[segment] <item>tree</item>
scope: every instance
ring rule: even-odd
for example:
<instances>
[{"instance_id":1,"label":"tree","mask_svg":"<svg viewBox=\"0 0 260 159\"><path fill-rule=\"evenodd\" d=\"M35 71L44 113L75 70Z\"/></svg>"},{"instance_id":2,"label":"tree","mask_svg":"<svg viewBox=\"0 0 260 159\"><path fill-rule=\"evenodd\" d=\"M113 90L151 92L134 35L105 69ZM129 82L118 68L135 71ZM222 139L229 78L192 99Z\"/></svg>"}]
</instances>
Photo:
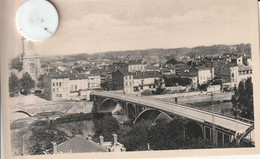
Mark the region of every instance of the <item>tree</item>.
<instances>
[{"instance_id":1,"label":"tree","mask_svg":"<svg viewBox=\"0 0 260 159\"><path fill-rule=\"evenodd\" d=\"M103 82L99 85L104 89L102 90L107 90L108 92L109 88L109 83L106 81Z\"/></svg>"},{"instance_id":2,"label":"tree","mask_svg":"<svg viewBox=\"0 0 260 159\"><path fill-rule=\"evenodd\" d=\"M147 143L149 143L149 141L148 137L151 125L151 123L150 122L142 121L139 123L135 124L132 128L125 131L124 130L120 130L118 133L119 141L121 143L125 146L127 151L147 150Z\"/></svg>"},{"instance_id":3,"label":"tree","mask_svg":"<svg viewBox=\"0 0 260 159\"><path fill-rule=\"evenodd\" d=\"M43 82L44 76L45 75L40 75L38 79L37 87L41 89L43 89L44 85L44 80Z\"/></svg>"},{"instance_id":4,"label":"tree","mask_svg":"<svg viewBox=\"0 0 260 159\"><path fill-rule=\"evenodd\" d=\"M29 139L30 140L30 144L32 145L30 149L30 154L43 154L44 151L50 149L52 150L52 142L57 142L55 143L59 144L63 142L68 139L68 138L65 132L53 129L39 128L41 129L36 128L34 129L32 129L32 134Z\"/></svg>"},{"instance_id":5,"label":"tree","mask_svg":"<svg viewBox=\"0 0 260 159\"><path fill-rule=\"evenodd\" d=\"M102 119L98 121L93 121L97 123L94 123L95 129L95 133L94 140L100 141L99 140L99 136L101 136L101 135L107 140L111 141L113 140L112 135L113 133L117 133L119 129L119 125L116 119L112 116L104 116L103 119Z\"/></svg>"},{"instance_id":6,"label":"tree","mask_svg":"<svg viewBox=\"0 0 260 159\"><path fill-rule=\"evenodd\" d=\"M175 65L179 63L178 62L175 58L173 58L169 59L166 63L167 64L171 64Z\"/></svg>"},{"instance_id":7,"label":"tree","mask_svg":"<svg viewBox=\"0 0 260 159\"><path fill-rule=\"evenodd\" d=\"M190 85L192 82L193 81L189 78L175 77L171 77L173 78L165 78L165 85L166 87L170 87L179 85L184 86Z\"/></svg>"},{"instance_id":8,"label":"tree","mask_svg":"<svg viewBox=\"0 0 260 159\"><path fill-rule=\"evenodd\" d=\"M254 120L254 116L253 99L253 87L252 80L253 79L249 78L245 81L241 81L239 84L238 89L236 88L234 89L235 93L232 97L231 101L233 105L234 115L237 116L243 117L252 120Z\"/></svg>"},{"instance_id":9,"label":"tree","mask_svg":"<svg viewBox=\"0 0 260 159\"><path fill-rule=\"evenodd\" d=\"M27 95L29 94L31 89L35 87L35 82L31 77L29 73L25 72L22 77L19 81L19 85L22 90L22 93L26 95Z\"/></svg>"},{"instance_id":10,"label":"tree","mask_svg":"<svg viewBox=\"0 0 260 159\"><path fill-rule=\"evenodd\" d=\"M9 78L9 90L10 96L14 96L14 95L18 94L19 90L19 80L17 76L16 77L15 73L11 73L11 76Z\"/></svg>"},{"instance_id":11,"label":"tree","mask_svg":"<svg viewBox=\"0 0 260 159\"><path fill-rule=\"evenodd\" d=\"M214 143L207 139L198 138L191 136L185 135L187 120L176 116L171 122L167 122L167 121L162 119L155 122L149 120L143 121L136 123L132 129L125 131L120 130L118 133L119 142L125 145L127 151L147 150L147 144L149 144L151 149L156 150L184 149L193 148L208 148L215 147Z\"/></svg>"}]
</instances>

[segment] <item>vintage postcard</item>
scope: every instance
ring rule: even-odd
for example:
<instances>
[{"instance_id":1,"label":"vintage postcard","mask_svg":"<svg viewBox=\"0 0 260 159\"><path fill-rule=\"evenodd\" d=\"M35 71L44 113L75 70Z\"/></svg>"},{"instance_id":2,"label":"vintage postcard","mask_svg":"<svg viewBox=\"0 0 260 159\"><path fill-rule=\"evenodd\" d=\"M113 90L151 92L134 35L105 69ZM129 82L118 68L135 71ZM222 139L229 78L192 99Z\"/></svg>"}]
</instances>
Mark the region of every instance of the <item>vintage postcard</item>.
<instances>
[{"instance_id":1,"label":"vintage postcard","mask_svg":"<svg viewBox=\"0 0 260 159\"><path fill-rule=\"evenodd\" d=\"M105 158L141 158L207 156L250 154L259 153L259 109L258 95L259 91L259 54L258 9L256 0L72 0L49 0L58 11L59 25L53 36L43 41L33 41L21 35L16 27L15 20L17 10L26 0L3 1L5 6L4 29L1 33L1 69L1 95L3 112L4 148L6 158ZM34 25L39 25L46 20L41 19ZM50 33L51 29L44 29Z\"/></svg>"}]
</instances>

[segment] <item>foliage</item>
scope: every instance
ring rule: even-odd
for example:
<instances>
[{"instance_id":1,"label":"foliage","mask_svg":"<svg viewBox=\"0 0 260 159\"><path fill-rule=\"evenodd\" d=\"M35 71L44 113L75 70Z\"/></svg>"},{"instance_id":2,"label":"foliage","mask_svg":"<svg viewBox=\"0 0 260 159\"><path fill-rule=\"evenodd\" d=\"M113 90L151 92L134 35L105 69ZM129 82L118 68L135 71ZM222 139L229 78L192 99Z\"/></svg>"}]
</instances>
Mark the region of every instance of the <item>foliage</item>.
<instances>
[{"instance_id":1,"label":"foliage","mask_svg":"<svg viewBox=\"0 0 260 159\"><path fill-rule=\"evenodd\" d=\"M23 67L23 63L21 59L20 61L21 57L20 56L22 55L20 55L16 57L11 60L11 69L15 69L16 70L21 71Z\"/></svg>"},{"instance_id":2,"label":"foliage","mask_svg":"<svg viewBox=\"0 0 260 159\"><path fill-rule=\"evenodd\" d=\"M37 87L41 89L43 89L44 85L44 80L43 82L44 76L45 75L40 75L38 79Z\"/></svg>"},{"instance_id":3,"label":"foliage","mask_svg":"<svg viewBox=\"0 0 260 159\"><path fill-rule=\"evenodd\" d=\"M166 93L166 89L164 87L163 89L161 85L159 85L154 92L153 90L152 93L152 94L157 95L165 94Z\"/></svg>"},{"instance_id":4,"label":"foliage","mask_svg":"<svg viewBox=\"0 0 260 159\"><path fill-rule=\"evenodd\" d=\"M33 80L32 79L29 73L25 72L22 77L19 81L20 88L22 89L22 94L23 92L26 96L27 95L29 94L31 89L35 87L35 81Z\"/></svg>"},{"instance_id":5,"label":"foliage","mask_svg":"<svg viewBox=\"0 0 260 159\"><path fill-rule=\"evenodd\" d=\"M234 113L235 116L238 116L252 120L254 120L254 115L253 98L253 88L252 79L250 78L248 78L245 82L243 81L240 82L237 90L235 87L235 93L232 97L231 101L233 105Z\"/></svg>"},{"instance_id":6,"label":"foliage","mask_svg":"<svg viewBox=\"0 0 260 159\"><path fill-rule=\"evenodd\" d=\"M159 120L155 123L148 122L142 121L138 123L130 130L126 132L124 131L124 135L120 135L121 131L118 132L120 137L118 141L125 145L127 151L146 150L149 143L151 149L156 150L182 149L195 148L208 148L215 147L214 143L209 140L200 138L196 138L192 136L185 136L185 132L186 128L187 120L182 118L176 117L171 122L167 122L164 120Z\"/></svg>"},{"instance_id":7,"label":"foliage","mask_svg":"<svg viewBox=\"0 0 260 159\"><path fill-rule=\"evenodd\" d=\"M94 135L95 140L99 141L99 136L103 136L105 140L112 141L113 137L112 136L113 133L117 133L119 129L119 125L116 119L112 116L104 116L103 119L95 121L97 123L94 123L95 129L95 137Z\"/></svg>"},{"instance_id":8,"label":"foliage","mask_svg":"<svg viewBox=\"0 0 260 159\"><path fill-rule=\"evenodd\" d=\"M169 59L166 63L167 64L171 64L175 65L179 63L178 62L175 58L173 58Z\"/></svg>"},{"instance_id":9,"label":"foliage","mask_svg":"<svg viewBox=\"0 0 260 159\"><path fill-rule=\"evenodd\" d=\"M127 131L120 130L118 133L119 141L121 143L125 146L127 151L148 150L147 149L147 143L149 143L148 136L149 130L150 132L151 123L146 122L142 121L139 123L135 124L132 128Z\"/></svg>"},{"instance_id":10,"label":"foliage","mask_svg":"<svg viewBox=\"0 0 260 159\"><path fill-rule=\"evenodd\" d=\"M104 91L105 90L109 91L110 90L110 86L108 81L104 81L106 82L103 82L100 84Z\"/></svg>"},{"instance_id":11,"label":"foliage","mask_svg":"<svg viewBox=\"0 0 260 159\"><path fill-rule=\"evenodd\" d=\"M32 134L29 139L32 146L31 146L30 150L30 154L43 154L44 151L50 149L52 149L52 142L57 142L55 143L59 144L67 140L67 136L66 133L63 132L58 130L52 129L41 128L39 129L36 128L32 129Z\"/></svg>"},{"instance_id":12,"label":"foliage","mask_svg":"<svg viewBox=\"0 0 260 159\"><path fill-rule=\"evenodd\" d=\"M172 78L166 78L165 81L165 86L168 87L181 85L182 86L186 86L191 84L192 80L189 78L174 77Z\"/></svg>"},{"instance_id":13,"label":"foliage","mask_svg":"<svg viewBox=\"0 0 260 159\"><path fill-rule=\"evenodd\" d=\"M151 90L144 90L141 94L141 95L146 96L154 95L153 94Z\"/></svg>"},{"instance_id":14,"label":"foliage","mask_svg":"<svg viewBox=\"0 0 260 159\"><path fill-rule=\"evenodd\" d=\"M212 85L221 85L222 87L222 80L213 80L211 84Z\"/></svg>"},{"instance_id":15,"label":"foliage","mask_svg":"<svg viewBox=\"0 0 260 159\"><path fill-rule=\"evenodd\" d=\"M9 78L9 91L10 95L14 95L18 94L19 90L19 80L17 76L16 77L15 73L11 73L11 76Z\"/></svg>"}]
</instances>

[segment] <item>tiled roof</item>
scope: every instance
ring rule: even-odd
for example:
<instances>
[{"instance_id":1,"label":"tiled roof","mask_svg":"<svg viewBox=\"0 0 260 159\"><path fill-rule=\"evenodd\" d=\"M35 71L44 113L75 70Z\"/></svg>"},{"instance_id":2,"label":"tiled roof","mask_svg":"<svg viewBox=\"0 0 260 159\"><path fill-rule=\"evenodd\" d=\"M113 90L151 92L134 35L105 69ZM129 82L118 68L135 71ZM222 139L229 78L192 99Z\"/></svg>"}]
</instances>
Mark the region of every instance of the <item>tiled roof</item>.
<instances>
[{"instance_id":1,"label":"tiled roof","mask_svg":"<svg viewBox=\"0 0 260 159\"><path fill-rule=\"evenodd\" d=\"M90 141L81 136L76 136L64 142L59 145L57 145L57 152L60 153L76 153L93 152L107 152L107 149L103 147L92 141Z\"/></svg>"}]
</instances>

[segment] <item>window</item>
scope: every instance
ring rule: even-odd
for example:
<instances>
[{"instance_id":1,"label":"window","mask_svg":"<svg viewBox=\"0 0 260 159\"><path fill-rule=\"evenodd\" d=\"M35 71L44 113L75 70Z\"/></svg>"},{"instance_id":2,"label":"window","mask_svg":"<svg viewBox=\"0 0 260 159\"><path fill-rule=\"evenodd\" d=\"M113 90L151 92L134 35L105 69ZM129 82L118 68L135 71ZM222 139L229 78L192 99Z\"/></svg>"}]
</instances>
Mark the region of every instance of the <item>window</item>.
<instances>
[{"instance_id":1,"label":"window","mask_svg":"<svg viewBox=\"0 0 260 159\"><path fill-rule=\"evenodd\" d=\"M59 86L61 87L61 82L59 82Z\"/></svg>"},{"instance_id":2,"label":"window","mask_svg":"<svg viewBox=\"0 0 260 159\"><path fill-rule=\"evenodd\" d=\"M59 97L59 94L56 94L56 97Z\"/></svg>"},{"instance_id":3,"label":"window","mask_svg":"<svg viewBox=\"0 0 260 159\"><path fill-rule=\"evenodd\" d=\"M55 83L53 81L53 86L55 86Z\"/></svg>"},{"instance_id":4,"label":"window","mask_svg":"<svg viewBox=\"0 0 260 159\"><path fill-rule=\"evenodd\" d=\"M58 91L56 92L59 92L59 88L55 89Z\"/></svg>"},{"instance_id":5,"label":"window","mask_svg":"<svg viewBox=\"0 0 260 159\"><path fill-rule=\"evenodd\" d=\"M62 97L62 94L60 94L60 97Z\"/></svg>"},{"instance_id":6,"label":"window","mask_svg":"<svg viewBox=\"0 0 260 159\"><path fill-rule=\"evenodd\" d=\"M77 90L77 85L75 85L75 90Z\"/></svg>"},{"instance_id":7,"label":"window","mask_svg":"<svg viewBox=\"0 0 260 159\"><path fill-rule=\"evenodd\" d=\"M58 86L58 82L56 82L56 86Z\"/></svg>"},{"instance_id":8,"label":"window","mask_svg":"<svg viewBox=\"0 0 260 159\"><path fill-rule=\"evenodd\" d=\"M53 88L53 92L55 92L55 88Z\"/></svg>"},{"instance_id":9,"label":"window","mask_svg":"<svg viewBox=\"0 0 260 159\"><path fill-rule=\"evenodd\" d=\"M125 86L128 86L128 82L124 83L127 85Z\"/></svg>"}]
</instances>

